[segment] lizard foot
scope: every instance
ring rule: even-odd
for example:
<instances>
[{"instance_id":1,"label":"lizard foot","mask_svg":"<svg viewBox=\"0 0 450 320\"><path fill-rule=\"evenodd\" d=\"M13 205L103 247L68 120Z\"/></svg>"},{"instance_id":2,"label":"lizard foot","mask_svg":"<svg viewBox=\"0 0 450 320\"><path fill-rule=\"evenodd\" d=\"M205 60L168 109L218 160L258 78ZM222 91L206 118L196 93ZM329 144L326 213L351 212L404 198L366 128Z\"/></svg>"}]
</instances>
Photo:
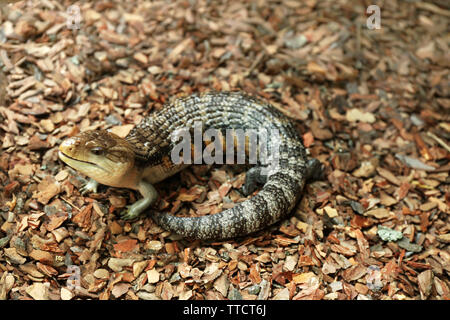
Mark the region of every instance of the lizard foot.
<instances>
[{"instance_id":1,"label":"lizard foot","mask_svg":"<svg viewBox=\"0 0 450 320\"><path fill-rule=\"evenodd\" d=\"M140 212L136 212L138 211L133 208L133 205L128 205L125 210L120 213L120 217L124 220L132 220L136 218L140 215Z\"/></svg>"},{"instance_id":2,"label":"lizard foot","mask_svg":"<svg viewBox=\"0 0 450 320\"><path fill-rule=\"evenodd\" d=\"M146 209L153 203L154 199L155 198L146 197L148 198L143 198L128 206L126 206L127 209L120 213L121 218L125 220L131 220L136 218Z\"/></svg>"},{"instance_id":3,"label":"lizard foot","mask_svg":"<svg viewBox=\"0 0 450 320\"><path fill-rule=\"evenodd\" d=\"M97 191L99 183L96 181L92 179L89 180L89 181L80 188L80 192L83 196L84 195L88 193L97 193Z\"/></svg>"},{"instance_id":4,"label":"lizard foot","mask_svg":"<svg viewBox=\"0 0 450 320\"><path fill-rule=\"evenodd\" d=\"M324 170L322 165L320 161L316 159L312 159L308 160L307 165L306 175L306 179L309 180L313 181L320 180L323 178Z\"/></svg>"},{"instance_id":5,"label":"lizard foot","mask_svg":"<svg viewBox=\"0 0 450 320\"><path fill-rule=\"evenodd\" d=\"M251 167L246 173L245 182L241 189L241 192L246 196L250 195L251 194L257 189L258 185L266 183L267 179L267 175L263 174L262 169L264 168L262 167Z\"/></svg>"}]
</instances>

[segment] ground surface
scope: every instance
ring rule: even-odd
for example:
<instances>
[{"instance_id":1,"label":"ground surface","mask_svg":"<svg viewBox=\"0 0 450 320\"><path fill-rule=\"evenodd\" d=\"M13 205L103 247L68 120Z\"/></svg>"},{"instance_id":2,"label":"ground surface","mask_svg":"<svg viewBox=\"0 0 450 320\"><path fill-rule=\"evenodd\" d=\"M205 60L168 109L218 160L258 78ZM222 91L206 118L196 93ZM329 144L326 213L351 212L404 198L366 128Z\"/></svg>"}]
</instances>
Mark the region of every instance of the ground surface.
<instances>
[{"instance_id":1,"label":"ground surface","mask_svg":"<svg viewBox=\"0 0 450 320\"><path fill-rule=\"evenodd\" d=\"M68 2L32 0L1 7L0 20L0 299L410 299L449 299L450 243L449 212L450 127L449 118L449 8L445 1L377 1L381 10L380 29L368 29L366 9L371 3L362 1L124 1L78 1L82 19L77 21L76 8L67 15ZM326 166L325 179L307 185L304 196L290 218L263 231L245 238L215 243L183 240L159 228L147 217L129 223L120 219L116 213L140 196L132 191L101 187L98 194L79 195L82 182L78 175L57 159L57 147L63 139L85 129L110 128L122 136L147 114L161 108L164 102L176 95L211 90L241 90L267 99L295 121L311 154ZM244 176L226 167L209 168L199 165L157 185L161 198L154 209L187 215L213 214L241 199L238 189ZM81 280L75 291L68 286L69 277Z\"/></svg>"}]
</instances>

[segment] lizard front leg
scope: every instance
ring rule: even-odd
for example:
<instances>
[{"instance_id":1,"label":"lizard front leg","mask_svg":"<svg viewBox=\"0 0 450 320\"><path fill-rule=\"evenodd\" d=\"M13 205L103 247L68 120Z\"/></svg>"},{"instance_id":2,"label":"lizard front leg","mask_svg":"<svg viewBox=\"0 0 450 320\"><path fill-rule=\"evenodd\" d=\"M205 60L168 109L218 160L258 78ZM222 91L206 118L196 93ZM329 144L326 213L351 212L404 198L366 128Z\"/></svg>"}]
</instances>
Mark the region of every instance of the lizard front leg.
<instances>
[{"instance_id":1,"label":"lizard front leg","mask_svg":"<svg viewBox=\"0 0 450 320\"><path fill-rule=\"evenodd\" d=\"M96 193L97 193L97 191L99 184L97 181L91 178L90 177L89 181L80 188L80 192L83 196L84 195L91 192Z\"/></svg>"},{"instance_id":2,"label":"lizard front leg","mask_svg":"<svg viewBox=\"0 0 450 320\"><path fill-rule=\"evenodd\" d=\"M142 180L139 182L138 189L141 194L144 197L131 205L125 210L120 214L123 219L128 220L133 219L137 217L146 209L153 203L155 202L158 197L158 193L152 184Z\"/></svg>"}]
</instances>

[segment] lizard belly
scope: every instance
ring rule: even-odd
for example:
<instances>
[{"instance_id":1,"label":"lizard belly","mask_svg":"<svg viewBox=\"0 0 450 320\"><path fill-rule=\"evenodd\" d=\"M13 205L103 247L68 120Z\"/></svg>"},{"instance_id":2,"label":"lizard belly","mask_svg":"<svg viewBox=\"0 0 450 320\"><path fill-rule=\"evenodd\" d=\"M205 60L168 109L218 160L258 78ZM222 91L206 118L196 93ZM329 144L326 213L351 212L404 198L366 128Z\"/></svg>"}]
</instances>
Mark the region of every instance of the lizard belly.
<instances>
[{"instance_id":1,"label":"lizard belly","mask_svg":"<svg viewBox=\"0 0 450 320\"><path fill-rule=\"evenodd\" d=\"M173 175L190 165L173 165L169 167L163 164L157 164L159 165L145 167L142 172L142 179L143 179L153 184L157 183Z\"/></svg>"}]
</instances>

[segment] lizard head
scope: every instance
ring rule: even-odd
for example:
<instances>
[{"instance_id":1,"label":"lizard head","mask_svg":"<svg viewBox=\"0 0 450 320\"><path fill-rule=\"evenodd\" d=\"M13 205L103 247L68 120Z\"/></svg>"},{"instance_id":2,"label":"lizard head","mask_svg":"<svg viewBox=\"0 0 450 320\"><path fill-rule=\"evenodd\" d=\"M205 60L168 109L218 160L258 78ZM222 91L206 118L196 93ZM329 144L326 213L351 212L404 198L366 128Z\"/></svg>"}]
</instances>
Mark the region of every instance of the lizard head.
<instances>
[{"instance_id":1,"label":"lizard head","mask_svg":"<svg viewBox=\"0 0 450 320\"><path fill-rule=\"evenodd\" d=\"M130 144L124 139L112 133L105 130L95 130L81 133L76 136L64 140L59 147L59 158L68 165L73 168L100 183L111 186L133 188L135 181L135 154Z\"/></svg>"}]
</instances>

